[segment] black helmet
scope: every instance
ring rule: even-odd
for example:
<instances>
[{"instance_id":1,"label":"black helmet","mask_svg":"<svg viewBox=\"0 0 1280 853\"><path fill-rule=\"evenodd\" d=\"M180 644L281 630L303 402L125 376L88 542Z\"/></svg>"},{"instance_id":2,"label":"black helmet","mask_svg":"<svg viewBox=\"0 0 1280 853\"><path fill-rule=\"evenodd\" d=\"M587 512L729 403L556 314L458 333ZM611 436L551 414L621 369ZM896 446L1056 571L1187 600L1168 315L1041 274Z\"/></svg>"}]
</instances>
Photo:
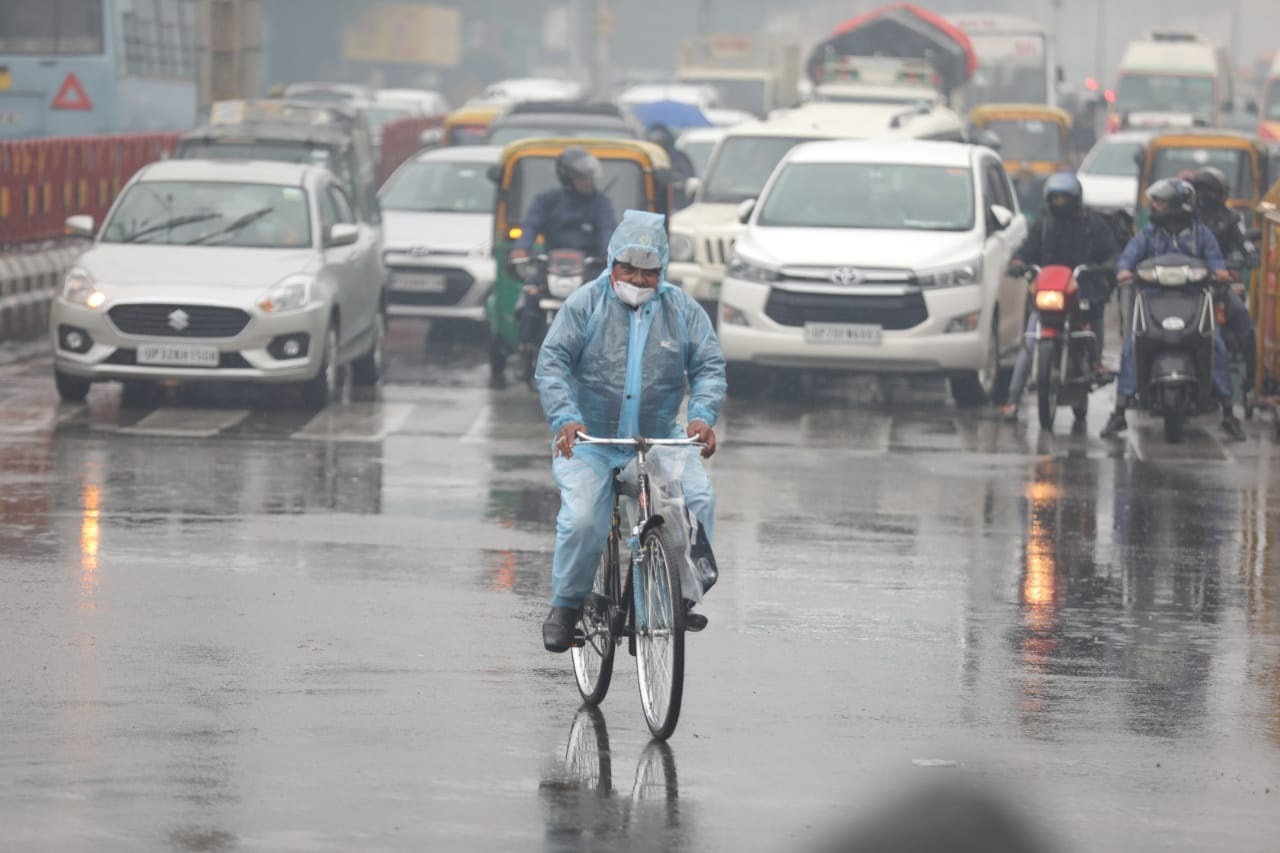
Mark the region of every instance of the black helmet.
<instances>
[{"instance_id":1,"label":"black helmet","mask_svg":"<svg viewBox=\"0 0 1280 853\"><path fill-rule=\"evenodd\" d=\"M1163 179L1152 184L1146 191L1145 196L1152 206L1151 221L1160 225L1180 224L1189 219L1195 211L1196 199L1196 191L1190 183L1179 179ZM1157 203L1162 206L1164 210L1156 210Z\"/></svg>"},{"instance_id":2,"label":"black helmet","mask_svg":"<svg viewBox=\"0 0 1280 853\"><path fill-rule=\"evenodd\" d=\"M1083 187L1074 173L1068 172L1059 172L1050 176L1043 187L1043 197L1044 201L1051 211L1060 210L1074 213L1082 207L1083 199ZM1068 202L1060 206L1053 204L1054 198L1067 198Z\"/></svg>"},{"instance_id":3,"label":"black helmet","mask_svg":"<svg viewBox=\"0 0 1280 853\"><path fill-rule=\"evenodd\" d=\"M645 140L658 145L669 151L675 145L675 137L671 130L666 126L661 124L656 124L648 129L645 133Z\"/></svg>"},{"instance_id":4,"label":"black helmet","mask_svg":"<svg viewBox=\"0 0 1280 853\"><path fill-rule=\"evenodd\" d=\"M579 178L590 177L594 185L598 185L603 179L603 169L599 161L582 147L575 147L566 148L557 158L555 167L557 177L563 187L572 188L574 181Z\"/></svg>"},{"instance_id":5,"label":"black helmet","mask_svg":"<svg viewBox=\"0 0 1280 853\"><path fill-rule=\"evenodd\" d=\"M1201 201L1207 203L1224 203L1230 194L1230 182L1222 171L1214 167L1204 167L1197 171L1192 178L1192 185Z\"/></svg>"}]
</instances>

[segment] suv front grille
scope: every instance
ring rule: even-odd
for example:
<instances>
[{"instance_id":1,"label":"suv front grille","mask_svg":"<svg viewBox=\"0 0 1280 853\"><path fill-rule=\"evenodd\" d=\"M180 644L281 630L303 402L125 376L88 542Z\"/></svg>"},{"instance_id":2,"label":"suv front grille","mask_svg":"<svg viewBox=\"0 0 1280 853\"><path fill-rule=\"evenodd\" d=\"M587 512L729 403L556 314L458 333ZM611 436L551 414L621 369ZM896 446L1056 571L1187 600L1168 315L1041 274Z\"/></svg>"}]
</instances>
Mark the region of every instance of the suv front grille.
<instances>
[{"instance_id":1,"label":"suv front grille","mask_svg":"<svg viewBox=\"0 0 1280 853\"><path fill-rule=\"evenodd\" d=\"M923 295L917 291L896 295L816 294L773 289L766 303L765 314L780 325L798 327L810 322L840 323L877 325L887 330L903 330L912 328L925 322L929 316Z\"/></svg>"},{"instance_id":2,"label":"suv front grille","mask_svg":"<svg viewBox=\"0 0 1280 853\"><path fill-rule=\"evenodd\" d=\"M226 339L234 338L242 332L250 321L250 315L242 309L201 305L159 304L118 304L108 311L108 316L119 331L128 335L151 337Z\"/></svg>"}]
</instances>

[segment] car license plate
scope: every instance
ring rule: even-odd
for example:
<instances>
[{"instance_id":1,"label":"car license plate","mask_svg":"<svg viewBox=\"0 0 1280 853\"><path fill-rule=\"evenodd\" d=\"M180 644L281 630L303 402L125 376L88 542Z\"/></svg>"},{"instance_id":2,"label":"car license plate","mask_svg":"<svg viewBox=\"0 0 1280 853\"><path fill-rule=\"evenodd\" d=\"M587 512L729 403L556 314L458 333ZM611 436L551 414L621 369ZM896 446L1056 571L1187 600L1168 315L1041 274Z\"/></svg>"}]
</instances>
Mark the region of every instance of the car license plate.
<instances>
[{"instance_id":1,"label":"car license plate","mask_svg":"<svg viewBox=\"0 0 1280 853\"><path fill-rule=\"evenodd\" d=\"M212 346L194 346L159 344L144 344L137 349L136 362L140 365L156 365L209 368L218 366L220 361L219 349Z\"/></svg>"},{"instance_id":2,"label":"car license plate","mask_svg":"<svg viewBox=\"0 0 1280 853\"><path fill-rule=\"evenodd\" d=\"M421 274L419 275L396 275L393 279L393 289L407 292L426 293L444 293L447 288L447 280L445 276L440 274Z\"/></svg>"},{"instance_id":3,"label":"car license plate","mask_svg":"<svg viewBox=\"0 0 1280 853\"><path fill-rule=\"evenodd\" d=\"M824 344L828 343L839 344L851 343L860 344L880 344L882 337L882 326L866 324L810 323L806 323L804 327L805 342L810 343Z\"/></svg>"}]
</instances>

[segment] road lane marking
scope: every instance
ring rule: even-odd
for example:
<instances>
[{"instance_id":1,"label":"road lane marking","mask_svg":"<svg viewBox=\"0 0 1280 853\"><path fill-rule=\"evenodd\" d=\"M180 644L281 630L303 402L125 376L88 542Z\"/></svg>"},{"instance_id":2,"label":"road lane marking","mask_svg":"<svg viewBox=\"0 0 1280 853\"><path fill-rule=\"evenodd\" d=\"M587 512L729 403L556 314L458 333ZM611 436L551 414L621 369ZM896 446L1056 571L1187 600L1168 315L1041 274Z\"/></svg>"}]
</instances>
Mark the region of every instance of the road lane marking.
<instances>
[{"instance_id":1,"label":"road lane marking","mask_svg":"<svg viewBox=\"0 0 1280 853\"><path fill-rule=\"evenodd\" d=\"M197 437L210 438L241 423L250 413L250 409L196 409L165 406L153 411L133 425L119 428L118 432L125 434L178 437Z\"/></svg>"},{"instance_id":2,"label":"road lane marking","mask_svg":"<svg viewBox=\"0 0 1280 853\"><path fill-rule=\"evenodd\" d=\"M296 440L314 440L360 442L377 442L404 426L414 407L406 403L351 403L327 408L290 437Z\"/></svg>"},{"instance_id":3,"label":"road lane marking","mask_svg":"<svg viewBox=\"0 0 1280 853\"><path fill-rule=\"evenodd\" d=\"M471 444L487 443L491 437L491 430L493 407L486 403L481 408L475 419L460 439L462 443Z\"/></svg>"}]
</instances>

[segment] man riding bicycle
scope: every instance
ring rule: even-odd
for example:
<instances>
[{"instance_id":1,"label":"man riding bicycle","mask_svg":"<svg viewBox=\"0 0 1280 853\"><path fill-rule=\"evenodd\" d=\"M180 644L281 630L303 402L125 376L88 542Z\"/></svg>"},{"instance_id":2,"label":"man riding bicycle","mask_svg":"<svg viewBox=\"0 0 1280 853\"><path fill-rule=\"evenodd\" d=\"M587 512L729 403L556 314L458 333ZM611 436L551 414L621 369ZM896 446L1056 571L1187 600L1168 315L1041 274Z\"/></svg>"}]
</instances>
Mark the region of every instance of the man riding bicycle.
<instances>
[{"instance_id":1,"label":"man riding bicycle","mask_svg":"<svg viewBox=\"0 0 1280 853\"><path fill-rule=\"evenodd\" d=\"M726 391L725 366L719 343L706 312L683 290L663 280L670 252L662 215L628 210L608 243L608 267L597 280L578 289L565 302L547 334L537 362L536 378L544 413L555 436L553 473L561 494L553 567L551 611L542 628L545 649L560 653L570 648L612 521L614 470L625 466L633 454L627 449L597 445L573 446L579 432L600 437L674 438L683 435L676 419L688 386L688 425L683 434L703 442L702 457L710 457L716 450L714 430ZM682 483L685 501L710 540L715 498L705 468L693 458L684 468ZM685 629L700 631L708 624L704 615L688 612Z\"/></svg>"}]
</instances>

